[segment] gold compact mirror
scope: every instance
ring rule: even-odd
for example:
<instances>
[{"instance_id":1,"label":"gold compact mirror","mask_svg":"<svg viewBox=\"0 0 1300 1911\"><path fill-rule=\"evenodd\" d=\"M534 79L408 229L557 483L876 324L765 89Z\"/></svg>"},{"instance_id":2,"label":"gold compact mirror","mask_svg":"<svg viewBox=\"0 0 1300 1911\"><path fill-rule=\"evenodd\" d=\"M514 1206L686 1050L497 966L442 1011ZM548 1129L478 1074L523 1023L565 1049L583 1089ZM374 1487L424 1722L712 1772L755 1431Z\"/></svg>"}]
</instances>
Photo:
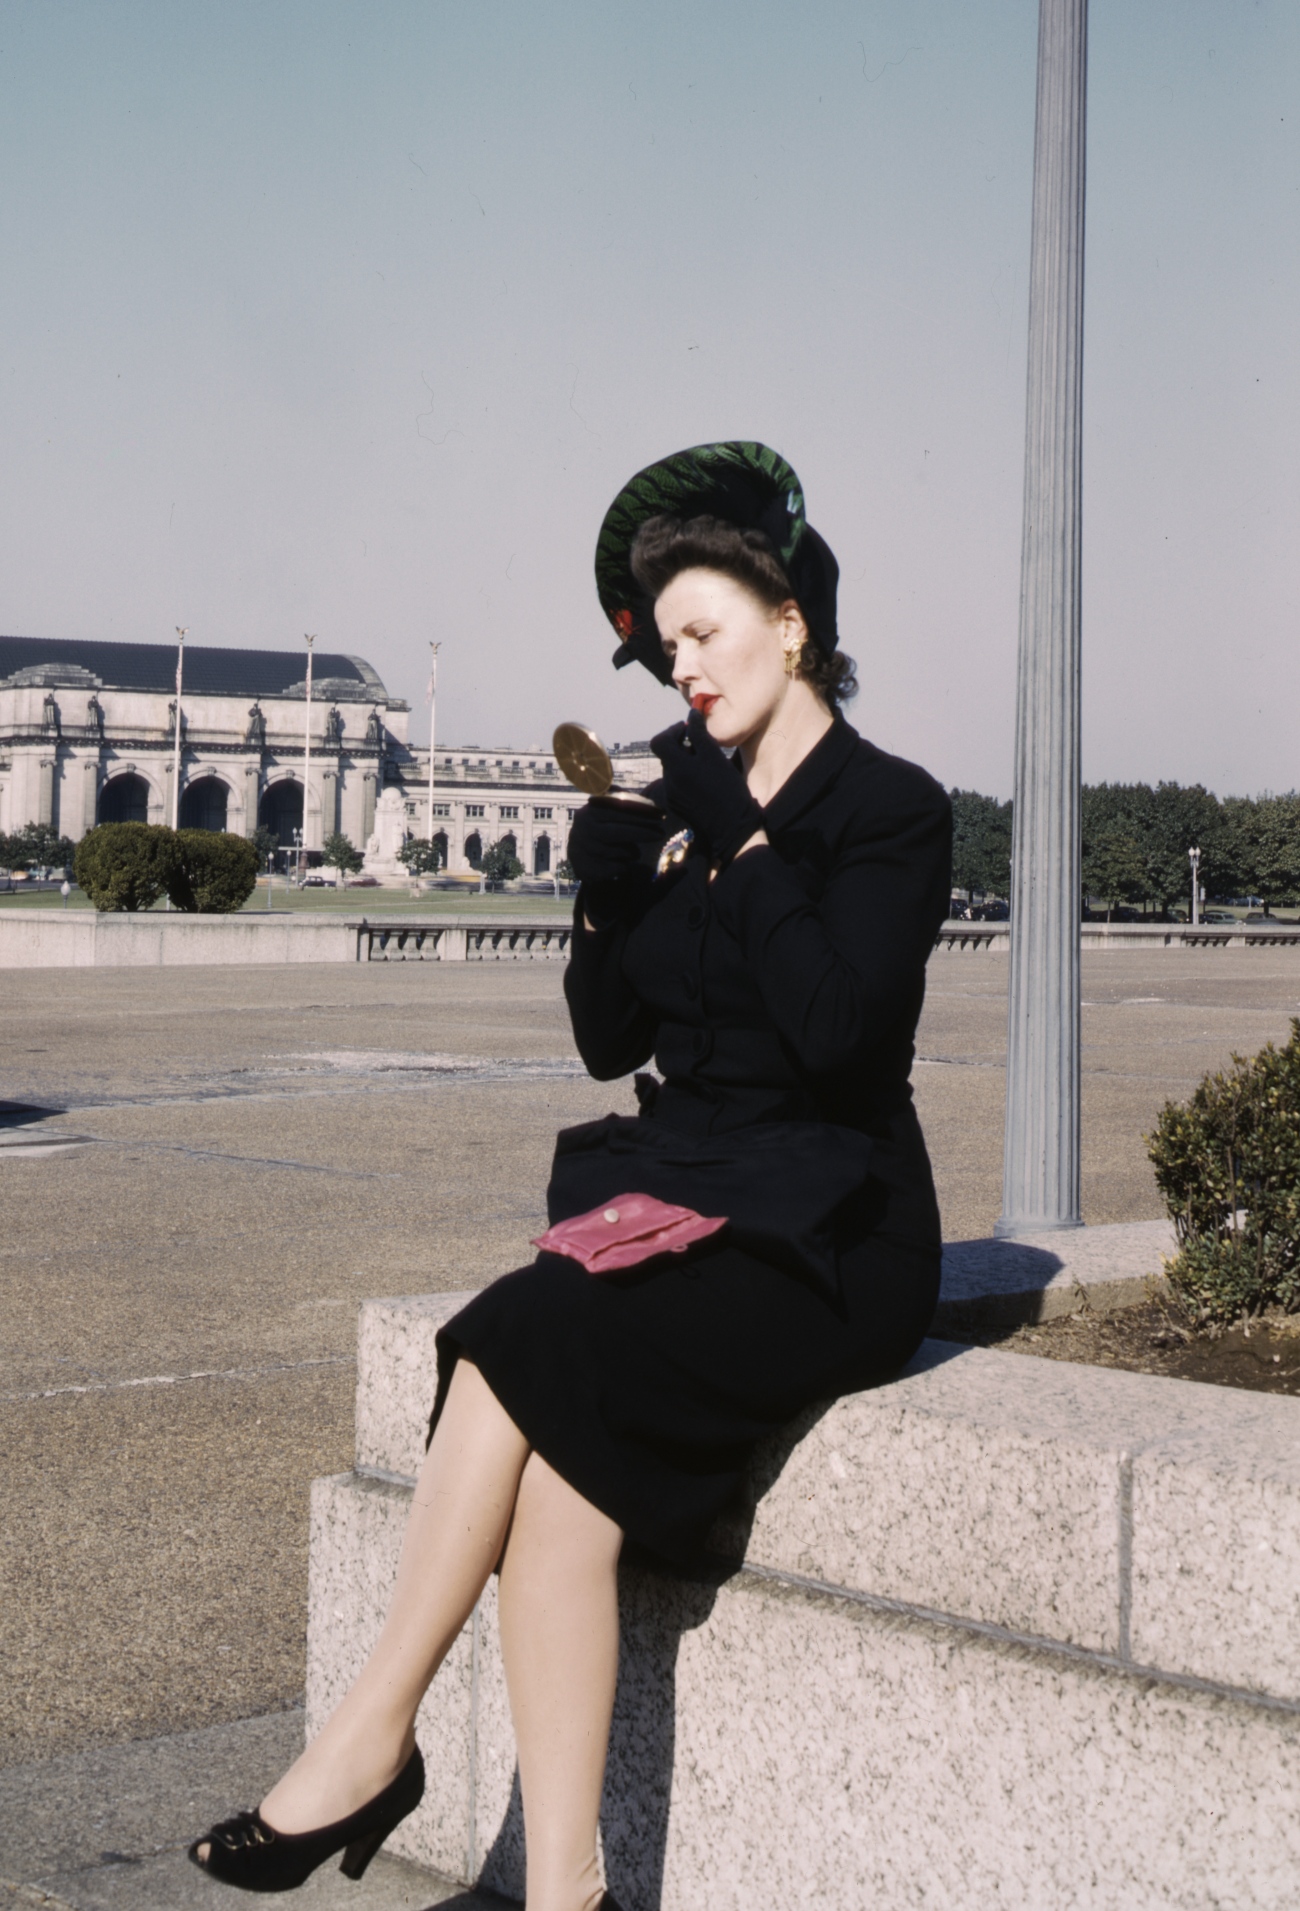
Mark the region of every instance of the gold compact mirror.
<instances>
[{"instance_id":1,"label":"gold compact mirror","mask_svg":"<svg viewBox=\"0 0 1300 1911\"><path fill-rule=\"evenodd\" d=\"M576 721L559 724L553 735L553 751L560 770L570 784L593 800L659 814L657 806L640 793L616 787L611 757L594 731Z\"/></svg>"}]
</instances>

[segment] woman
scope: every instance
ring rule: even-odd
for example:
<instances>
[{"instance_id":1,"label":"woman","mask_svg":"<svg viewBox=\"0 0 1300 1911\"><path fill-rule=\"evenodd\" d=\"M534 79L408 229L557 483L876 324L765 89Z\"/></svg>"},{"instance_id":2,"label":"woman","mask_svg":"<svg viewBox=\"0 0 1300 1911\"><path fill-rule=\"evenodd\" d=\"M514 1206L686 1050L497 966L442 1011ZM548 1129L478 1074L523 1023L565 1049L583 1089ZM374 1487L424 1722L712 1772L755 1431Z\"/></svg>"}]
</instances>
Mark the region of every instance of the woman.
<instances>
[{"instance_id":1,"label":"woman","mask_svg":"<svg viewBox=\"0 0 1300 1911\"><path fill-rule=\"evenodd\" d=\"M721 443L678 454L636 475L608 512L596 553L599 597L623 644L614 662L640 661L689 700L691 715L653 740L663 771L651 809L593 801L576 817L568 851L581 883L566 991L579 1050L596 1079L617 1079L655 1058L660 1076L637 1075L638 1117L610 1117L560 1135L548 1201L553 1228L535 1262L489 1286L443 1329L430 1446L416 1489L391 1610L371 1660L321 1733L260 1806L211 1831L191 1853L213 1876L251 1890L289 1889L340 1848L354 1877L424 1789L413 1724L420 1699L494 1569L526 1824L528 1911L617 1911L598 1874L597 1825L617 1663L617 1564L624 1539L689 1568L740 1486L754 1444L806 1405L882 1380L907 1362L928 1327L939 1288L940 1230L930 1171L908 1084L926 963L949 897L950 809L942 789L923 772L863 742L839 714L854 666L837 652L835 559L807 522L797 476L762 445ZM625 1234L635 1196L665 1201L692 1239L685 1251L636 1256L655 1244L628 1238L617 1271L592 1278L566 1225Z\"/></svg>"}]
</instances>

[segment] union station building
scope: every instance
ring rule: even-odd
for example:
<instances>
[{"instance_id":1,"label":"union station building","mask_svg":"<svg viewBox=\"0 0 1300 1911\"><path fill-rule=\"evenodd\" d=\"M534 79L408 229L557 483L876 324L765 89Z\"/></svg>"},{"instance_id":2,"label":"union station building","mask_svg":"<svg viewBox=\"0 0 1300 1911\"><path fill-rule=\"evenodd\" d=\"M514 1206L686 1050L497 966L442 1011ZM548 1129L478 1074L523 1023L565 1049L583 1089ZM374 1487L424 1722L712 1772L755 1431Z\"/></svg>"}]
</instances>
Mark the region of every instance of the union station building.
<instances>
[{"instance_id":1,"label":"union station building","mask_svg":"<svg viewBox=\"0 0 1300 1911\"><path fill-rule=\"evenodd\" d=\"M370 664L354 654L315 652L309 714L305 653L186 645L181 700L180 826L251 834L262 824L288 849L300 842L310 856L337 829L365 854L367 869L396 874L403 840L429 835L428 751L409 744L410 705L390 694ZM176 646L0 636L0 833L18 831L27 823L48 823L74 842L99 821L171 822L176 712ZM565 855L569 826L584 798L564 781L550 752L439 744L434 776L433 836L451 872L473 870L490 844L506 841L531 875L549 875ZM619 783L638 788L659 772L645 744L613 749Z\"/></svg>"}]
</instances>

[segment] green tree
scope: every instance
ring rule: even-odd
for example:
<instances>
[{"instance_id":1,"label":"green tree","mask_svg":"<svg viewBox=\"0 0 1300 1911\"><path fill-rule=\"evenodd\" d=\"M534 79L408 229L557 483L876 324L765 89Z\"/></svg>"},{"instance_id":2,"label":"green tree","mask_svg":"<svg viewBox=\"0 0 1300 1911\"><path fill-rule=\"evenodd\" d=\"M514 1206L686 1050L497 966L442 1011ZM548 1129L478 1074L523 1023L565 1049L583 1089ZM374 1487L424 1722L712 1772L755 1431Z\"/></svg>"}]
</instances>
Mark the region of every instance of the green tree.
<instances>
[{"instance_id":1,"label":"green tree","mask_svg":"<svg viewBox=\"0 0 1300 1911\"><path fill-rule=\"evenodd\" d=\"M1106 903L1108 921L1118 904L1135 900L1146 894L1147 870L1137 839L1123 821L1114 821L1103 825L1086 840L1082 861L1082 884L1085 896L1098 898Z\"/></svg>"},{"instance_id":2,"label":"green tree","mask_svg":"<svg viewBox=\"0 0 1300 1911\"><path fill-rule=\"evenodd\" d=\"M74 867L76 881L98 911L131 912L150 909L161 897L173 878L180 855L175 833L166 827L139 823L109 823L90 829L75 848Z\"/></svg>"},{"instance_id":3,"label":"green tree","mask_svg":"<svg viewBox=\"0 0 1300 1911\"><path fill-rule=\"evenodd\" d=\"M1223 805L1203 786L1162 782L1154 787L1146 783L1086 785L1082 791L1081 832L1085 891L1114 903L1121 899L1153 905L1162 915L1190 898L1191 870L1187 852L1193 845L1202 849L1201 880L1209 890L1221 885L1230 863ZM1135 849L1143 869L1139 880L1126 857L1123 884L1116 886L1115 857L1121 836ZM1112 872L1104 881L1096 872L1104 866Z\"/></svg>"},{"instance_id":4,"label":"green tree","mask_svg":"<svg viewBox=\"0 0 1300 1911\"><path fill-rule=\"evenodd\" d=\"M1257 798L1228 798L1224 804L1227 831L1231 839L1232 857L1242 889L1260 896L1267 914L1272 903L1293 900L1300 892L1300 796L1293 792L1282 795L1266 794Z\"/></svg>"},{"instance_id":5,"label":"green tree","mask_svg":"<svg viewBox=\"0 0 1300 1911\"><path fill-rule=\"evenodd\" d=\"M63 869L72 866L76 849L69 839L61 835L52 825L29 823L16 833L4 839L5 866L14 869L46 868Z\"/></svg>"},{"instance_id":6,"label":"green tree","mask_svg":"<svg viewBox=\"0 0 1300 1911\"><path fill-rule=\"evenodd\" d=\"M265 869L279 847L279 837L265 825L259 825L248 840L252 843L258 860L259 868Z\"/></svg>"},{"instance_id":7,"label":"green tree","mask_svg":"<svg viewBox=\"0 0 1300 1911\"><path fill-rule=\"evenodd\" d=\"M955 886L977 896L991 894L1009 897L1013 807L1010 801L1002 802L974 791L954 789L951 793L954 835L952 880Z\"/></svg>"},{"instance_id":8,"label":"green tree","mask_svg":"<svg viewBox=\"0 0 1300 1911\"><path fill-rule=\"evenodd\" d=\"M408 868L408 873L414 876L436 873L445 861L440 842L411 837L406 840L398 854L398 859Z\"/></svg>"},{"instance_id":9,"label":"green tree","mask_svg":"<svg viewBox=\"0 0 1300 1911\"><path fill-rule=\"evenodd\" d=\"M361 872L364 859L345 834L335 831L326 837L322 846L322 858L325 865L335 869L338 874L338 887L342 887L347 874Z\"/></svg>"},{"instance_id":10,"label":"green tree","mask_svg":"<svg viewBox=\"0 0 1300 1911\"><path fill-rule=\"evenodd\" d=\"M1194 845L1202 851L1199 880L1209 891L1219 888L1226 869L1223 804L1202 785L1183 786L1173 782L1160 782L1145 803L1145 830L1142 845L1147 871L1148 892L1163 914L1176 904L1188 903L1191 892L1191 867L1187 853Z\"/></svg>"},{"instance_id":11,"label":"green tree","mask_svg":"<svg viewBox=\"0 0 1300 1911\"><path fill-rule=\"evenodd\" d=\"M483 854L480 870L485 882L498 883L513 879L523 874L523 864L515 853L500 841L491 845Z\"/></svg>"},{"instance_id":12,"label":"green tree","mask_svg":"<svg viewBox=\"0 0 1300 1911\"><path fill-rule=\"evenodd\" d=\"M251 841L235 834L185 828L174 835L174 861L166 884L173 907L191 913L231 913L238 910L256 887L258 868L257 852Z\"/></svg>"}]
</instances>

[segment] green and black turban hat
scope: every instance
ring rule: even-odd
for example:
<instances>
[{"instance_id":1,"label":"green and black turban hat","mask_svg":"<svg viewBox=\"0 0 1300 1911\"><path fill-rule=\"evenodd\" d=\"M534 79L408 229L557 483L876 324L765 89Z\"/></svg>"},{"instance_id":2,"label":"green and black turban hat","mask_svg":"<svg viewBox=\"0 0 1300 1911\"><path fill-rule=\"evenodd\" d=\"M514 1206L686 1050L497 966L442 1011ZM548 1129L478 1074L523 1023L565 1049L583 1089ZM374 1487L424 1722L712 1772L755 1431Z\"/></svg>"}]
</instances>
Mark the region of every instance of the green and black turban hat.
<instances>
[{"instance_id":1,"label":"green and black turban hat","mask_svg":"<svg viewBox=\"0 0 1300 1911\"><path fill-rule=\"evenodd\" d=\"M814 641L829 655L838 644L836 609L838 565L828 545L807 522L802 488L792 467L779 454L756 442L730 441L698 446L672 454L638 472L621 490L605 517L597 542L595 569L600 605L620 638L615 667L639 661L663 683L671 682L672 663L662 648L650 598L638 586L629 558L636 533L647 519L665 514L685 521L705 515L765 533L786 574Z\"/></svg>"}]
</instances>

